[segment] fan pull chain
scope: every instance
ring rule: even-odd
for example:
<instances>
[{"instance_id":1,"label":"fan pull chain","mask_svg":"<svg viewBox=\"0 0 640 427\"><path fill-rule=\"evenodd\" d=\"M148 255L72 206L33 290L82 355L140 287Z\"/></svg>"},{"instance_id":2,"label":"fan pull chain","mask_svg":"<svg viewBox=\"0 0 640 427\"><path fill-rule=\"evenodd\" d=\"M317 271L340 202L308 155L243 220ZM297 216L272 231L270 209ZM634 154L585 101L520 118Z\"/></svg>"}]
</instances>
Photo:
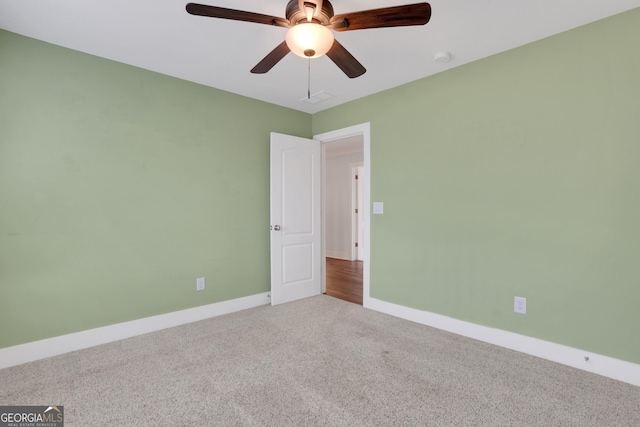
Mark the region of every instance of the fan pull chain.
<instances>
[{"instance_id":1,"label":"fan pull chain","mask_svg":"<svg viewBox=\"0 0 640 427\"><path fill-rule=\"evenodd\" d=\"M308 99L310 99L310 73L311 57L308 57Z\"/></svg>"}]
</instances>

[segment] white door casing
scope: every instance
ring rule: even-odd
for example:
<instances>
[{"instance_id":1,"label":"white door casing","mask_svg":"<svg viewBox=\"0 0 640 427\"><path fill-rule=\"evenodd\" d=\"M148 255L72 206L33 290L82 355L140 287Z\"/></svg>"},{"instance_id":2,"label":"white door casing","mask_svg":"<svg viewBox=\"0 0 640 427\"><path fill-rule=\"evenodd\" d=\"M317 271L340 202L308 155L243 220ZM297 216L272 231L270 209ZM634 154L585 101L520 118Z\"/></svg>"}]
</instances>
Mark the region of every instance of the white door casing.
<instances>
[{"instance_id":1,"label":"white door casing","mask_svg":"<svg viewBox=\"0 0 640 427\"><path fill-rule=\"evenodd\" d=\"M358 179L358 175L363 176L363 167L361 162L350 163L350 177L351 189L350 187L351 202L350 206L351 224L350 261L358 260L363 261L363 247L362 222L363 208L362 197L363 187L362 185L363 179Z\"/></svg>"},{"instance_id":2,"label":"white door casing","mask_svg":"<svg viewBox=\"0 0 640 427\"><path fill-rule=\"evenodd\" d=\"M321 290L322 231L321 226L321 142L313 140L275 133L271 133L271 180L270 184L271 256L271 304L275 305L320 294Z\"/></svg>"}]
</instances>

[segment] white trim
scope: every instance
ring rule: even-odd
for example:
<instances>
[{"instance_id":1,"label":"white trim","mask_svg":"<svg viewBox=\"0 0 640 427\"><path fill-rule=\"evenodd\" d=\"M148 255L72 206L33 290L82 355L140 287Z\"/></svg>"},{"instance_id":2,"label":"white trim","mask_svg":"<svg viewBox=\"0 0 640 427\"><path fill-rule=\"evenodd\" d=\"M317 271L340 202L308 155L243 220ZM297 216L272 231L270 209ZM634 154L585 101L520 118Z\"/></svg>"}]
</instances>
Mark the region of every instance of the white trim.
<instances>
[{"instance_id":1,"label":"white trim","mask_svg":"<svg viewBox=\"0 0 640 427\"><path fill-rule=\"evenodd\" d=\"M314 135L314 139L323 142L323 159L325 154L324 148L324 144L335 140L357 135L362 135L363 139L363 143L364 157L363 162L364 166L363 181L363 220L364 224L363 241L364 248L363 261L363 306L368 307L370 296L370 201L371 153L370 122L365 123L317 135ZM323 257L322 270L323 282L321 291L326 292L326 266ZM323 237L322 247L323 255L326 256L326 244ZM324 218L324 211L323 214L323 231L325 227ZM324 205L324 193L322 201Z\"/></svg>"},{"instance_id":2,"label":"white trim","mask_svg":"<svg viewBox=\"0 0 640 427\"><path fill-rule=\"evenodd\" d=\"M415 322L517 351L614 379L635 385L640 387L640 365L630 362L602 355L498 329L487 327L429 312L415 309L372 298L369 298L367 308Z\"/></svg>"},{"instance_id":3,"label":"white trim","mask_svg":"<svg viewBox=\"0 0 640 427\"><path fill-rule=\"evenodd\" d=\"M357 202L357 179L356 179L358 168L363 163L358 161L359 165L355 163L349 163L349 173L350 195L350 220L349 225L350 229L349 258L350 261L355 261L357 256L357 250L356 246L357 240L357 233L358 219L356 211L358 207Z\"/></svg>"},{"instance_id":4,"label":"white trim","mask_svg":"<svg viewBox=\"0 0 640 427\"><path fill-rule=\"evenodd\" d=\"M358 249L355 244L358 242L358 226L359 218L356 212L359 207L358 204L358 179L356 179L358 173L358 169L364 170L364 162L360 161L360 162L349 162L350 170L350 197L351 201L350 210L350 229L351 238L350 247L350 261L356 261L358 258ZM362 248L362 242L360 242L360 248ZM362 195L360 195L361 199ZM360 207L361 211L362 207Z\"/></svg>"},{"instance_id":5,"label":"white trim","mask_svg":"<svg viewBox=\"0 0 640 427\"><path fill-rule=\"evenodd\" d=\"M103 344L169 328L267 304L270 304L270 292L263 293L183 310L102 327L42 340L0 349L0 369L54 356Z\"/></svg>"},{"instance_id":6,"label":"white trim","mask_svg":"<svg viewBox=\"0 0 640 427\"><path fill-rule=\"evenodd\" d=\"M326 257L350 261L352 260L348 253L336 251L331 251L327 250L326 253Z\"/></svg>"},{"instance_id":7,"label":"white trim","mask_svg":"<svg viewBox=\"0 0 640 427\"><path fill-rule=\"evenodd\" d=\"M326 190L326 169L327 149L326 145L322 142L321 147L321 190L321 267L321 293L326 294L326 259L327 255L326 244Z\"/></svg>"}]
</instances>

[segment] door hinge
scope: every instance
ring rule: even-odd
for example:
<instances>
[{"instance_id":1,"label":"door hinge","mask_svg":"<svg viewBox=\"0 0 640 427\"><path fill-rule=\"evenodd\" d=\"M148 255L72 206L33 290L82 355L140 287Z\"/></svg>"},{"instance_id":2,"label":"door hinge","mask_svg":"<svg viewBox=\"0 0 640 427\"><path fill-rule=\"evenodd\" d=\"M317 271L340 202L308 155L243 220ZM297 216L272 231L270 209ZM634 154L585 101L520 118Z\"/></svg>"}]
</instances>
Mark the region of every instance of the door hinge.
<instances>
[{"instance_id":1,"label":"door hinge","mask_svg":"<svg viewBox=\"0 0 640 427\"><path fill-rule=\"evenodd\" d=\"M358 243L356 241L355 246L356 247L358 247Z\"/></svg>"},{"instance_id":2,"label":"door hinge","mask_svg":"<svg viewBox=\"0 0 640 427\"><path fill-rule=\"evenodd\" d=\"M355 211L356 215L358 213L358 209L356 207Z\"/></svg>"},{"instance_id":3,"label":"door hinge","mask_svg":"<svg viewBox=\"0 0 640 427\"><path fill-rule=\"evenodd\" d=\"M358 175L355 175L355 179L357 180L358 179Z\"/></svg>"}]
</instances>

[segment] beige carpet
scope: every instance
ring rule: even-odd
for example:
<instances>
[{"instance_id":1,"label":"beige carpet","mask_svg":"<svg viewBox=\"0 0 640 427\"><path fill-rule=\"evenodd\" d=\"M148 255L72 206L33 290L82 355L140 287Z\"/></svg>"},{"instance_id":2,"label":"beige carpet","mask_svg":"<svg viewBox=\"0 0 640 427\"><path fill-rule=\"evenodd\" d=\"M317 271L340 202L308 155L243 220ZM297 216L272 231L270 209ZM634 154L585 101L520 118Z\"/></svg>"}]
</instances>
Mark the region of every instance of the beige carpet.
<instances>
[{"instance_id":1,"label":"beige carpet","mask_svg":"<svg viewBox=\"0 0 640 427\"><path fill-rule=\"evenodd\" d=\"M378 313L324 295L275 307L265 306L15 367L0 370L0 405L64 405L67 426L454 426L640 426L640 387L634 386Z\"/></svg>"}]
</instances>

